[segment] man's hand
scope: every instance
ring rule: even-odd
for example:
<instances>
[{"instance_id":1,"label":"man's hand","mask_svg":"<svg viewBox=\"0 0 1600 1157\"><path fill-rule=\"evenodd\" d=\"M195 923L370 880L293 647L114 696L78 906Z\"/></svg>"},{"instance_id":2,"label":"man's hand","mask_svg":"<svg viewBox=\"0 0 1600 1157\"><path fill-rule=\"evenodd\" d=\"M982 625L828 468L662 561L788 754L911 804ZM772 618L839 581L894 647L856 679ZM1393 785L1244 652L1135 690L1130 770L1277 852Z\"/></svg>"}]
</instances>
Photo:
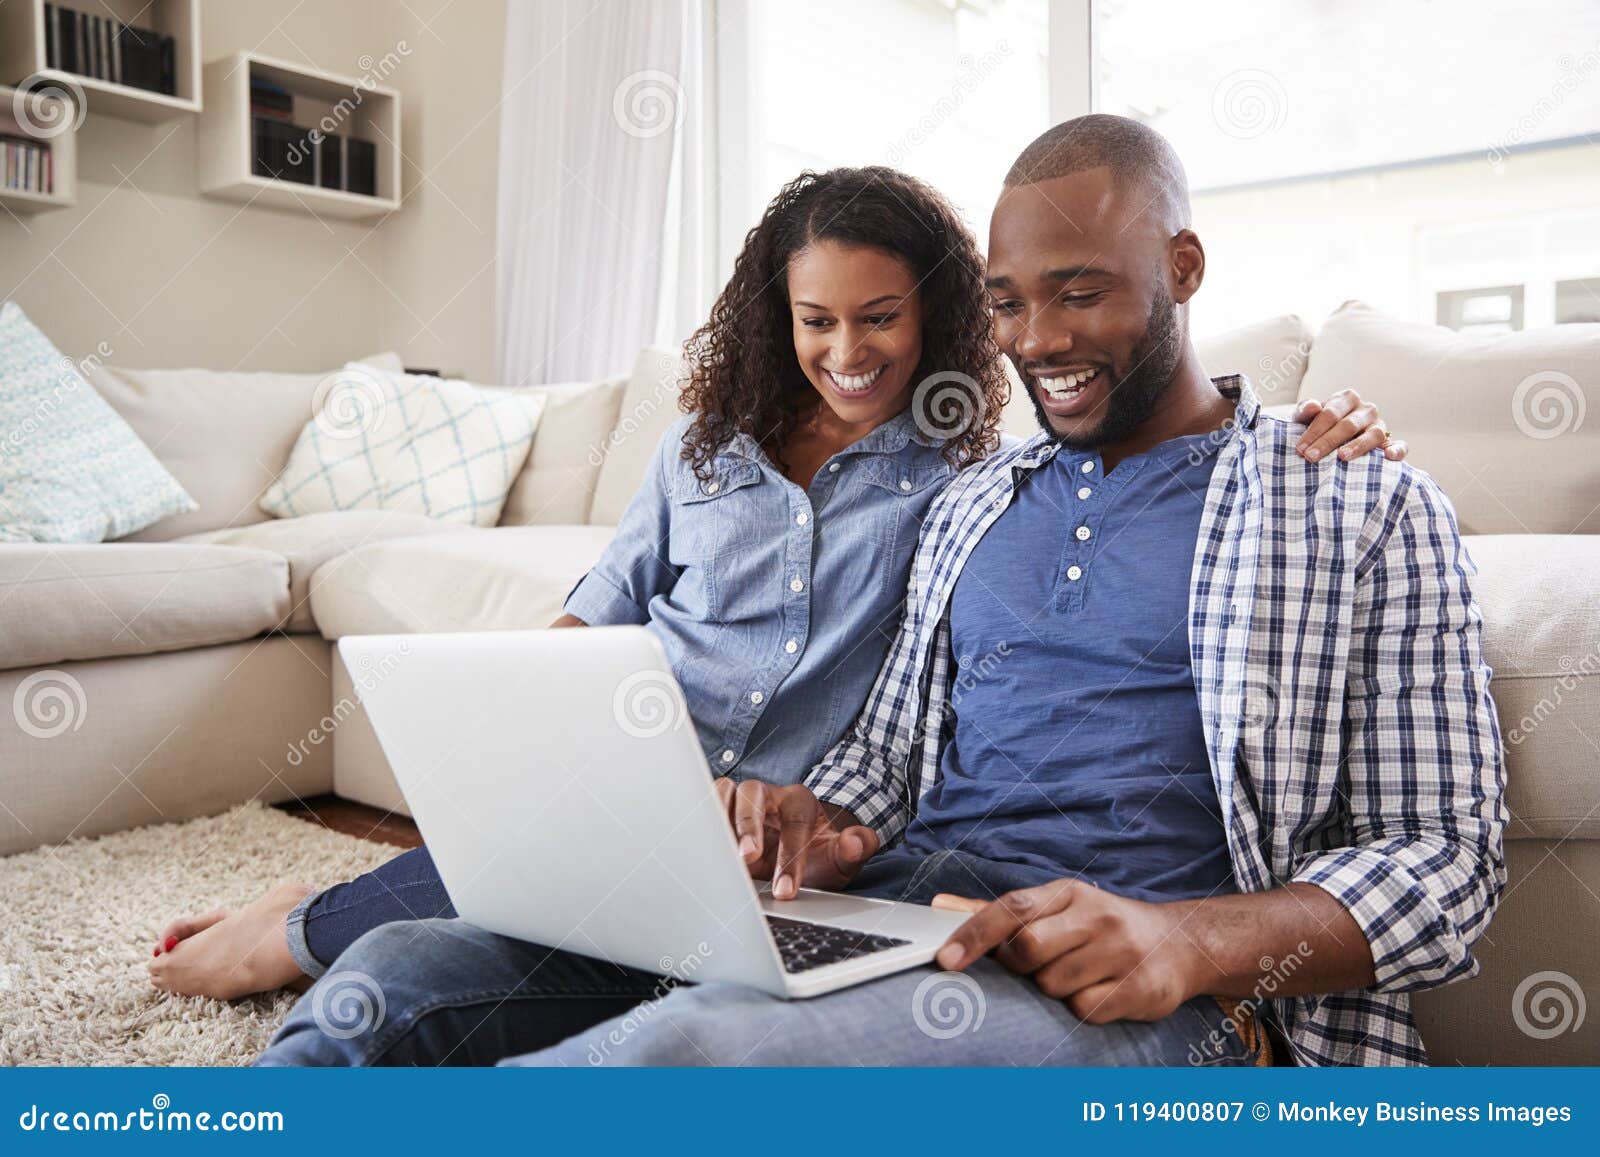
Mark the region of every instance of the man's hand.
<instances>
[{"instance_id":1,"label":"man's hand","mask_svg":"<svg viewBox=\"0 0 1600 1157\"><path fill-rule=\"evenodd\" d=\"M936 956L940 967L959 971L992 950L1006 968L1032 977L1045 994L1064 1000L1079 1019L1096 1025L1122 1019L1153 1021L1164 1018L1199 992L1200 967L1195 948L1180 928L1185 905L1148 903L1117 896L1077 880L1065 879L1008 893L991 903L945 894L934 897L933 907L974 912L973 917L955 931Z\"/></svg>"},{"instance_id":2,"label":"man's hand","mask_svg":"<svg viewBox=\"0 0 1600 1157\"><path fill-rule=\"evenodd\" d=\"M749 872L756 879L771 879L774 898L793 899L800 886L837 890L846 884L880 846L875 831L859 824L851 813L839 807L822 804L805 785L776 787L753 779L739 783L720 778L715 784L719 800L727 812Z\"/></svg>"}]
</instances>

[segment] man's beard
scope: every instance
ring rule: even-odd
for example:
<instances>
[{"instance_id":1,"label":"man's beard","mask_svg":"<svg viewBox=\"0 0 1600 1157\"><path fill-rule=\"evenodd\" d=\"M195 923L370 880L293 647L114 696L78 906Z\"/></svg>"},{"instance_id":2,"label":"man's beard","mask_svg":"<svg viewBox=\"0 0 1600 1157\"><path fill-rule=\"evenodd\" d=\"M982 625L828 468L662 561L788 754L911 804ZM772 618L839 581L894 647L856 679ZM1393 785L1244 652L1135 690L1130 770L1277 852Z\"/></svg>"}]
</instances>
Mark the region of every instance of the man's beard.
<instances>
[{"instance_id":1,"label":"man's beard","mask_svg":"<svg viewBox=\"0 0 1600 1157\"><path fill-rule=\"evenodd\" d=\"M1112 382L1107 393L1104 417L1098 426L1085 433L1067 436L1055 431L1035 389L1030 383L1028 393L1041 428L1063 446L1073 450L1091 450L1126 440L1152 415L1161 397L1175 376L1183 351L1174 302L1163 286L1152 306L1146 328L1132 354L1133 369L1125 376Z\"/></svg>"}]
</instances>

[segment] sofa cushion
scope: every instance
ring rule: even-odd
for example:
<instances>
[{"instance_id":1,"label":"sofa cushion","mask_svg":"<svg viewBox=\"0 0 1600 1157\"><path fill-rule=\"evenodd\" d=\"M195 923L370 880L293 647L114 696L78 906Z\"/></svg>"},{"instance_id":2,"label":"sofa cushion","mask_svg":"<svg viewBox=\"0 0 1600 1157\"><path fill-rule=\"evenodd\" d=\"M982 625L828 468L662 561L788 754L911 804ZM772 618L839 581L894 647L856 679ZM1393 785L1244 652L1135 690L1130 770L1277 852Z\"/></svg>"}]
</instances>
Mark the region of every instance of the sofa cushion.
<instances>
[{"instance_id":1,"label":"sofa cushion","mask_svg":"<svg viewBox=\"0 0 1600 1157\"><path fill-rule=\"evenodd\" d=\"M353 362L331 376L316 397L317 413L305 424L277 481L261 496L260 508L279 517L358 509L407 511L446 521L488 527L497 523L508 492L525 462L546 400L536 392L495 389L431 376L385 372Z\"/></svg>"},{"instance_id":2,"label":"sofa cushion","mask_svg":"<svg viewBox=\"0 0 1600 1157\"><path fill-rule=\"evenodd\" d=\"M1334 312L1318 334L1301 395L1321 398L1346 385L1379 403L1390 426L1403 434L1411 449L1410 463L1434 476L1454 503L1464 534L1600 533L1600 420L1584 418L1588 400L1600 400L1600 324L1569 324L1516 333L1481 335L1399 321L1354 301Z\"/></svg>"},{"instance_id":3,"label":"sofa cushion","mask_svg":"<svg viewBox=\"0 0 1600 1157\"><path fill-rule=\"evenodd\" d=\"M1465 543L1480 573L1471 586L1483 614L1483 650L1493 673L1492 685L1506 754L1511 838L1600 839L1600 666L1600 535L1506 535L1470 537Z\"/></svg>"},{"instance_id":4,"label":"sofa cushion","mask_svg":"<svg viewBox=\"0 0 1600 1157\"><path fill-rule=\"evenodd\" d=\"M284 556L288 564L289 602L286 621L278 624L278 629L294 633L314 633L318 629L312 614L309 593L313 574L326 564L335 563L326 571L329 577L337 571L337 565L349 552L369 543L398 537L464 531L466 527L400 511L336 511L289 519L274 519L246 526L205 532L178 540L187 543L206 543L253 548Z\"/></svg>"},{"instance_id":5,"label":"sofa cushion","mask_svg":"<svg viewBox=\"0 0 1600 1157\"><path fill-rule=\"evenodd\" d=\"M1275 406L1297 401L1312 350L1313 333L1298 315L1286 314L1195 341L1197 353L1208 374L1213 377L1235 374L1247 375L1264 405ZM1335 390L1352 383L1330 387Z\"/></svg>"},{"instance_id":6,"label":"sofa cushion","mask_svg":"<svg viewBox=\"0 0 1600 1157\"><path fill-rule=\"evenodd\" d=\"M0 546L0 617L6 624L0 635L0 669L175 650L246 639L274 627L288 613L288 566L282 556L262 550L212 545L115 543L111 544L25 544Z\"/></svg>"},{"instance_id":7,"label":"sofa cushion","mask_svg":"<svg viewBox=\"0 0 1600 1157\"><path fill-rule=\"evenodd\" d=\"M76 364L64 356L13 302L0 305L0 542L95 543L134 532L168 516L195 509L196 504L117 412L85 380Z\"/></svg>"},{"instance_id":8,"label":"sofa cushion","mask_svg":"<svg viewBox=\"0 0 1600 1157\"><path fill-rule=\"evenodd\" d=\"M312 398L327 373L226 372L201 369L127 369L87 362L84 374L199 504L195 511L163 520L130 537L136 541L168 541L188 534L263 521L268 517L256 504L260 495L282 469L295 440L312 412ZM400 370L399 356L388 352L364 360L382 369Z\"/></svg>"},{"instance_id":9,"label":"sofa cushion","mask_svg":"<svg viewBox=\"0 0 1600 1157\"><path fill-rule=\"evenodd\" d=\"M326 574L326 566L313 575L310 594L314 617L324 635L331 639L345 635L529 628L545 627L561 614L567 594L598 558L613 535L614 527L540 526L466 530L461 533L371 543L349 554L347 563Z\"/></svg>"},{"instance_id":10,"label":"sofa cushion","mask_svg":"<svg viewBox=\"0 0 1600 1157\"><path fill-rule=\"evenodd\" d=\"M680 417L679 403L684 367L676 353L649 348L640 354L624 392L615 426L608 438L588 520L590 524L615 526L640 485L654 451L668 428Z\"/></svg>"},{"instance_id":11,"label":"sofa cushion","mask_svg":"<svg viewBox=\"0 0 1600 1157\"><path fill-rule=\"evenodd\" d=\"M578 525L587 522L608 441L615 426L627 379L621 378L601 382L553 385L537 390L548 399L526 463L512 487L501 515L501 526L534 525Z\"/></svg>"}]
</instances>

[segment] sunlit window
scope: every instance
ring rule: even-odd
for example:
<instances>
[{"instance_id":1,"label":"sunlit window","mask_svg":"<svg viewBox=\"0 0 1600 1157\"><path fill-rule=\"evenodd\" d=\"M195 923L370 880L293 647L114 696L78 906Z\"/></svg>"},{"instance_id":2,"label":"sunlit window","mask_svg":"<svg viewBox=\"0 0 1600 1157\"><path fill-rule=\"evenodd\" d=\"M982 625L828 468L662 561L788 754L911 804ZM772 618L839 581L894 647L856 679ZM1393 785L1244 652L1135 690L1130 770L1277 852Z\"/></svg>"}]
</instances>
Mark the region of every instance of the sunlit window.
<instances>
[{"instance_id":1,"label":"sunlit window","mask_svg":"<svg viewBox=\"0 0 1600 1157\"><path fill-rule=\"evenodd\" d=\"M1016 154L1046 127L1046 0L809 0L804 4L751 3L753 58L750 64L755 183L746 213L752 224L768 198L803 169L866 164L890 164L930 182L956 204L982 241L986 241L988 219L1005 174Z\"/></svg>"},{"instance_id":2,"label":"sunlit window","mask_svg":"<svg viewBox=\"0 0 1600 1157\"><path fill-rule=\"evenodd\" d=\"M1138 117L1170 138L1185 161L1194 194L1195 225L1208 251L1207 287L1196 303L1196 331L1215 332L1278 313L1298 312L1314 325L1346 299L1359 298L1401 317L1468 328L1519 328L1594 317L1600 254L1600 6L1589 0L1537 0L1509 8L1498 0L1395 4L1276 0L1098 0L1096 12L1098 104L1102 110Z\"/></svg>"}]
</instances>

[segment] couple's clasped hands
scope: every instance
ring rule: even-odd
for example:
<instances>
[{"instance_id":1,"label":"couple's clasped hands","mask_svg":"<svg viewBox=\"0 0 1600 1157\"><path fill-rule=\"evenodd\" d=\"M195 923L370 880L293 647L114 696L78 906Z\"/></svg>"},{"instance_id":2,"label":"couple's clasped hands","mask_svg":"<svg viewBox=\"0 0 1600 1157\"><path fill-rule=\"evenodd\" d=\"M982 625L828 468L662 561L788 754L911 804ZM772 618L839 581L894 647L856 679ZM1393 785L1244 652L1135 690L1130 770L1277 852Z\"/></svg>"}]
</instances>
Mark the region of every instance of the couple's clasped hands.
<instances>
[{"instance_id":1,"label":"couple's clasped hands","mask_svg":"<svg viewBox=\"0 0 1600 1157\"><path fill-rule=\"evenodd\" d=\"M1063 879L1007 893L992 902L944 894L934 897L933 907L972 913L936 954L939 967L960 971L991 952L1009 970L1032 978L1044 993L1063 1000L1081 1020L1098 1024L1123 1019L1150 1021L1162 1019L1201 991L1202 960L1181 929L1183 903L1155 904L1117 896L1078 880ZM844 809L819 801L807 787L720 780L715 785L751 876L771 882L774 897L791 900L802 886L836 891L847 885L881 845L877 834Z\"/></svg>"}]
</instances>

